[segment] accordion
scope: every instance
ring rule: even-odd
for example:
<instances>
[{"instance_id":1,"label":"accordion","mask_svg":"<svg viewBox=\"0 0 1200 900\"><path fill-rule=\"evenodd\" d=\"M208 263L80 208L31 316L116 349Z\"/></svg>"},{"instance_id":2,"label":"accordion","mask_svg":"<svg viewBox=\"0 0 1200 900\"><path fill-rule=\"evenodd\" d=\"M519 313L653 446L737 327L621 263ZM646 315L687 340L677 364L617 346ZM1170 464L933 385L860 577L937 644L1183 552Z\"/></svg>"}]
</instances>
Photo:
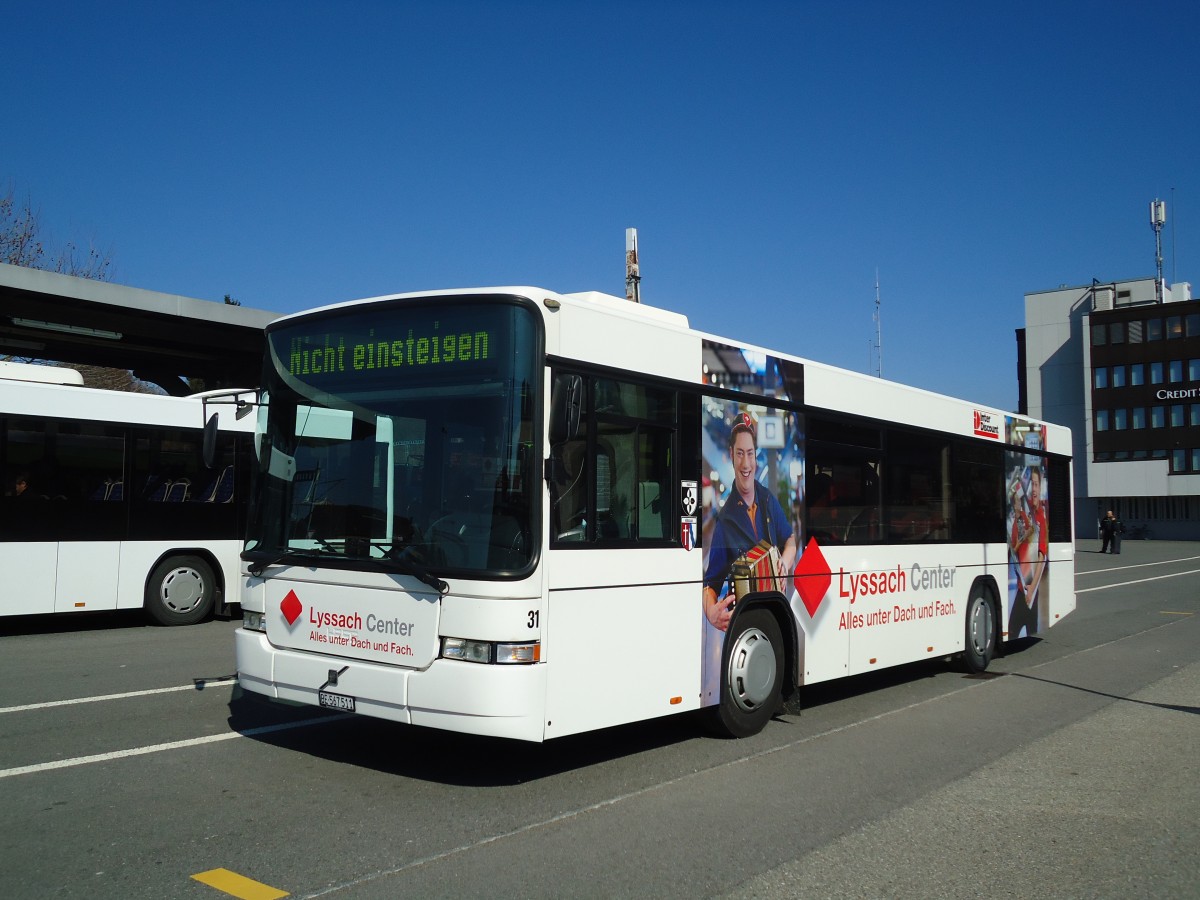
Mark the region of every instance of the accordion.
<instances>
[{"instance_id":1,"label":"accordion","mask_svg":"<svg viewBox=\"0 0 1200 900\"><path fill-rule=\"evenodd\" d=\"M751 593L783 589L778 575L781 559L778 549L766 540L763 540L737 558L731 566L730 575L735 596L739 600Z\"/></svg>"}]
</instances>

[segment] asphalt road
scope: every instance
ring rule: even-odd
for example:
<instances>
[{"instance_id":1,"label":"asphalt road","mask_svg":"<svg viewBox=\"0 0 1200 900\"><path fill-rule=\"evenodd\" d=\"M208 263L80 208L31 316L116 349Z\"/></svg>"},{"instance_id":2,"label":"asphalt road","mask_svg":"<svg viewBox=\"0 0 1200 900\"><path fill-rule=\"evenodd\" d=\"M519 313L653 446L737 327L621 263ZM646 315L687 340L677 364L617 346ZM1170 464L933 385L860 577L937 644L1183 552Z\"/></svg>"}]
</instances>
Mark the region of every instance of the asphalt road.
<instances>
[{"instance_id":1,"label":"asphalt road","mask_svg":"<svg viewBox=\"0 0 1200 900\"><path fill-rule=\"evenodd\" d=\"M458 736L271 704L243 696L231 682L233 622L180 629L148 628L137 615L0 622L0 897L336 897L340 898L455 897L1196 897L1200 888L1200 544L1125 541L1121 556L1101 556L1096 541L1082 541L1077 559L1078 610L1040 639L1020 642L979 678L930 662L805 690L803 712L779 718L755 738L735 742L707 737L687 715L535 745Z\"/></svg>"}]
</instances>

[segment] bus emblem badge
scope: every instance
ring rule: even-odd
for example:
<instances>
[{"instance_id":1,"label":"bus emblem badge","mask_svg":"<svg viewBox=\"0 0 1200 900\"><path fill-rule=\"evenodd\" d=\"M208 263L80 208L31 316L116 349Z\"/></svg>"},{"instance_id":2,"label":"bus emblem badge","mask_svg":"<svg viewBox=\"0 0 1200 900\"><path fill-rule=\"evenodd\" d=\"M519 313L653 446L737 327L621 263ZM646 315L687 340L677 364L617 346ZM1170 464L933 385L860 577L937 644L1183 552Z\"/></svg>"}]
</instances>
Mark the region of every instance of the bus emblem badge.
<instances>
[{"instance_id":1,"label":"bus emblem badge","mask_svg":"<svg viewBox=\"0 0 1200 900\"><path fill-rule=\"evenodd\" d=\"M290 590L279 606L289 626L293 625L303 611L303 607L294 590Z\"/></svg>"},{"instance_id":2,"label":"bus emblem badge","mask_svg":"<svg viewBox=\"0 0 1200 900\"><path fill-rule=\"evenodd\" d=\"M814 617L832 583L832 574L825 558L815 538L810 539L794 571L794 585L810 617Z\"/></svg>"},{"instance_id":3,"label":"bus emblem badge","mask_svg":"<svg viewBox=\"0 0 1200 900\"><path fill-rule=\"evenodd\" d=\"M689 551L693 549L696 542L697 526L697 519L694 517L686 517L681 519L681 541L685 550Z\"/></svg>"},{"instance_id":4,"label":"bus emblem badge","mask_svg":"<svg viewBox=\"0 0 1200 900\"><path fill-rule=\"evenodd\" d=\"M698 495L697 482L693 481L681 481L681 499L683 512L685 516L694 516L698 505Z\"/></svg>"}]
</instances>

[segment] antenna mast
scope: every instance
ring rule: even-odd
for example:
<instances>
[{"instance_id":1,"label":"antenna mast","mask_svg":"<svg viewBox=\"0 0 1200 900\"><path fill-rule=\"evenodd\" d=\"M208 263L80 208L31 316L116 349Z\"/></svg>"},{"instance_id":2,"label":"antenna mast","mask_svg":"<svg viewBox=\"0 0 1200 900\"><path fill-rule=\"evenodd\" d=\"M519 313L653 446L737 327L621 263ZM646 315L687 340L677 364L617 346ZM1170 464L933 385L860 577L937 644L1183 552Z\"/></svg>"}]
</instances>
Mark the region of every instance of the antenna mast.
<instances>
[{"instance_id":1,"label":"antenna mast","mask_svg":"<svg viewBox=\"0 0 1200 900\"><path fill-rule=\"evenodd\" d=\"M875 283L875 306L873 316L875 327L875 338L873 347L874 351L875 377L882 377L882 343L881 320L881 304L880 295L879 272L877 267Z\"/></svg>"},{"instance_id":2,"label":"antenna mast","mask_svg":"<svg viewBox=\"0 0 1200 900\"><path fill-rule=\"evenodd\" d=\"M637 232L636 228L626 228L626 299L636 303L640 303L640 271L638 257Z\"/></svg>"},{"instance_id":3,"label":"antenna mast","mask_svg":"<svg viewBox=\"0 0 1200 900\"><path fill-rule=\"evenodd\" d=\"M1163 302L1163 262L1161 233L1166 220L1166 205L1164 201L1156 199L1150 203L1150 223L1156 237L1156 260L1157 268L1156 291L1156 302L1160 304Z\"/></svg>"}]
</instances>

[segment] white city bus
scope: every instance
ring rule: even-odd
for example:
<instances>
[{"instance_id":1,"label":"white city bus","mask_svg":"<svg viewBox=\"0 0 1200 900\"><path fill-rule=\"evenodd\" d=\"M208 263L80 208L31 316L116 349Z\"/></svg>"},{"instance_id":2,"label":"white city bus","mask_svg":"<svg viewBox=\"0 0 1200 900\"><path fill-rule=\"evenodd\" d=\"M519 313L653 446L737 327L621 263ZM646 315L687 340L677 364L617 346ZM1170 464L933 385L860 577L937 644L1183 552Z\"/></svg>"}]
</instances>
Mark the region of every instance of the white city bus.
<instances>
[{"instance_id":1,"label":"white city bus","mask_svg":"<svg viewBox=\"0 0 1200 900\"><path fill-rule=\"evenodd\" d=\"M236 652L241 687L270 697L451 730L535 741L701 708L718 729L737 736L755 733L801 686L924 659L959 657L971 671L983 670L1002 641L1043 632L1075 607L1068 429L699 333L682 316L597 293L560 295L529 286L393 296L331 306L271 322L256 436L258 461L249 517Z\"/></svg>"},{"instance_id":2,"label":"white city bus","mask_svg":"<svg viewBox=\"0 0 1200 900\"><path fill-rule=\"evenodd\" d=\"M245 520L245 477L248 469L253 417L220 412L218 422L227 435L213 470L204 468L202 446L204 410L201 400L85 388L77 371L49 366L6 363L0 370L0 474L3 478L0 523L0 568L5 573L0 592L0 616L143 608L157 622L168 625L194 624L211 614L218 605L235 600Z\"/></svg>"}]
</instances>

